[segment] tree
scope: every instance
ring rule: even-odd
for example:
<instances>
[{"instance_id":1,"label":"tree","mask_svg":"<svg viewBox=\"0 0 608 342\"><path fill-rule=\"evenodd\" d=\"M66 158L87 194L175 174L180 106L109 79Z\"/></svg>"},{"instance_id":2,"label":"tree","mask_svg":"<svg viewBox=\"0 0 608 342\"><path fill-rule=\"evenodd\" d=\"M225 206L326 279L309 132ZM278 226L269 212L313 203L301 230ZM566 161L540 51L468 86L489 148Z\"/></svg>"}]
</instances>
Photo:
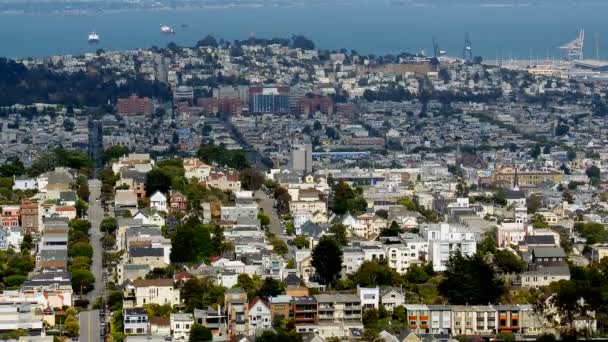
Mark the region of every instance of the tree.
<instances>
[{"instance_id":1,"label":"tree","mask_svg":"<svg viewBox=\"0 0 608 342\"><path fill-rule=\"evenodd\" d=\"M75 204L76 211L77 213L77 217L82 218L86 213L88 209L88 204L84 201L80 199L78 199Z\"/></svg>"},{"instance_id":2,"label":"tree","mask_svg":"<svg viewBox=\"0 0 608 342\"><path fill-rule=\"evenodd\" d=\"M601 174L600 170L597 166L593 165L588 168L587 167L586 174L587 176L592 179L600 179L600 174Z\"/></svg>"},{"instance_id":3,"label":"tree","mask_svg":"<svg viewBox=\"0 0 608 342\"><path fill-rule=\"evenodd\" d=\"M465 256L459 250L453 254L449 258L443 280L439 285L439 292L448 299L449 303L459 305L469 304L470 305L486 305L489 303L497 303L506 290L503 281L496 274L493 267L487 263L482 255L478 254L471 256Z\"/></svg>"},{"instance_id":4,"label":"tree","mask_svg":"<svg viewBox=\"0 0 608 342\"><path fill-rule=\"evenodd\" d=\"M309 240L306 236L299 236L292 240L294 247L295 245L298 249L302 249L309 248L310 245Z\"/></svg>"},{"instance_id":5,"label":"tree","mask_svg":"<svg viewBox=\"0 0 608 342\"><path fill-rule=\"evenodd\" d=\"M390 228L386 228L381 231L380 236L394 236L392 237L398 236L403 232L400 226L394 221L392 221L390 226L388 227Z\"/></svg>"},{"instance_id":6,"label":"tree","mask_svg":"<svg viewBox=\"0 0 608 342\"><path fill-rule=\"evenodd\" d=\"M146 193L151 195L158 191L167 194L171 188L171 184L172 180L171 177L159 168L155 168L146 173L145 187Z\"/></svg>"},{"instance_id":7,"label":"tree","mask_svg":"<svg viewBox=\"0 0 608 342\"><path fill-rule=\"evenodd\" d=\"M329 233L333 234L333 236L336 242L338 242L341 246L345 246L348 244L347 235L347 229L345 225L338 223L332 225L329 230Z\"/></svg>"},{"instance_id":8,"label":"tree","mask_svg":"<svg viewBox=\"0 0 608 342\"><path fill-rule=\"evenodd\" d=\"M127 147L120 145L115 145L111 147L110 147L103 152L103 160L104 164L106 164L113 160L116 160L121 157L129 153L129 151Z\"/></svg>"},{"instance_id":9,"label":"tree","mask_svg":"<svg viewBox=\"0 0 608 342\"><path fill-rule=\"evenodd\" d=\"M272 241L272 243L273 249L276 254L280 256L287 254L289 250L287 245L284 240L276 239Z\"/></svg>"},{"instance_id":10,"label":"tree","mask_svg":"<svg viewBox=\"0 0 608 342\"><path fill-rule=\"evenodd\" d=\"M331 284L339 275L342 268L342 253L341 248L337 241L330 237L322 237L318 244L314 247L312 254L312 259L311 264L315 269L323 284Z\"/></svg>"},{"instance_id":11,"label":"tree","mask_svg":"<svg viewBox=\"0 0 608 342\"><path fill-rule=\"evenodd\" d=\"M294 48L298 48L306 50L314 50L315 46L314 42L302 35L296 35L292 36L292 47Z\"/></svg>"},{"instance_id":12,"label":"tree","mask_svg":"<svg viewBox=\"0 0 608 342\"><path fill-rule=\"evenodd\" d=\"M379 315L378 310L374 308L370 308L372 309L367 309L363 314L362 318L362 322L365 328L366 329L370 329L376 331L377 331L378 327Z\"/></svg>"},{"instance_id":13,"label":"tree","mask_svg":"<svg viewBox=\"0 0 608 342\"><path fill-rule=\"evenodd\" d=\"M255 290L256 285L252 278L247 274L240 274L237 278L237 283L235 287L241 288L246 292L248 293L254 290Z\"/></svg>"},{"instance_id":14,"label":"tree","mask_svg":"<svg viewBox=\"0 0 608 342\"><path fill-rule=\"evenodd\" d=\"M202 224L197 218L191 217L184 223L177 227L177 231L172 237L171 261L177 263L193 263L198 262L204 259L208 259L214 252L210 231L210 226Z\"/></svg>"},{"instance_id":15,"label":"tree","mask_svg":"<svg viewBox=\"0 0 608 342\"><path fill-rule=\"evenodd\" d=\"M246 168L240 172L239 177L242 186L244 190L256 191L259 190L264 183L265 179L264 175L260 172L254 169L250 168Z\"/></svg>"},{"instance_id":16,"label":"tree","mask_svg":"<svg viewBox=\"0 0 608 342\"><path fill-rule=\"evenodd\" d=\"M213 338L212 333L210 329L197 323L194 323L191 328L189 341L193 342L197 342L212 341Z\"/></svg>"},{"instance_id":17,"label":"tree","mask_svg":"<svg viewBox=\"0 0 608 342\"><path fill-rule=\"evenodd\" d=\"M541 152L541 146L540 144L536 144L532 149L530 152L530 154L532 158L536 159L540 156Z\"/></svg>"},{"instance_id":18,"label":"tree","mask_svg":"<svg viewBox=\"0 0 608 342\"><path fill-rule=\"evenodd\" d=\"M364 287L389 286L396 286L401 283L400 276L392 269L386 265L374 260L375 261L364 261L353 277L355 283Z\"/></svg>"},{"instance_id":19,"label":"tree","mask_svg":"<svg viewBox=\"0 0 608 342\"><path fill-rule=\"evenodd\" d=\"M218 43L216 39L212 36L210 35L206 35L205 37L200 40L196 43L196 47L218 47Z\"/></svg>"},{"instance_id":20,"label":"tree","mask_svg":"<svg viewBox=\"0 0 608 342\"><path fill-rule=\"evenodd\" d=\"M422 284L427 282L431 277L424 265L413 264L408 267L407 272L405 276L405 280L410 283L417 284Z\"/></svg>"},{"instance_id":21,"label":"tree","mask_svg":"<svg viewBox=\"0 0 608 342\"><path fill-rule=\"evenodd\" d=\"M524 271L525 267L525 262L519 257L515 255L511 252L505 249L497 252L494 256L495 263L499 270L504 273L520 273Z\"/></svg>"},{"instance_id":22,"label":"tree","mask_svg":"<svg viewBox=\"0 0 608 342\"><path fill-rule=\"evenodd\" d=\"M72 315L68 315L65 320L64 323L64 328L66 332L69 336L77 336L79 332L79 323L77 319Z\"/></svg>"},{"instance_id":23,"label":"tree","mask_svg":"<svg viewBox=\"0 0 608 342\"><path fill-rule=\"evenodd\" d=\"M264 278L264 280L260 288L257 292L258 296L265 298L275 297L283 293L284 287L283 283L270 277Z\"/></svg>"},{"instance_id":24,"label":"tree","mask_svg":"<svg viewBox=\"0 0 608 342\"><path fill-rule=\"evenodd\" d=\"M85 242L78 242L73 244L72 245L68 250L68 256L72 258L79 257L87 257L91 259L93 255L93 249L91 245L89 243Z\"/></svg>"},{"instance_id":25,"label":"tree","mask_svg":"<svg viewBox=\"0 0 608 342\"><path fill-rule=\"evenodd\" d=\"M117 222L115 218L113 217L107 217L102 220L102 221L100 225L100 230L108 234L113 234L117 228Z\"/></svg>"},{"instance_id":26,"label":"tree","mask_svg":"<svg viewBox=\"0 0 608 342\"><path fill-rule=\"evenodd\" d=\"M90 271L81 269L72 270L72 287L75 292L80 293L84 293L88 292L93 289L93 285L95 281L94 275Z\"/></svg>"},{"instance_id":27,"label":"tree","mask_svg":"<svg viewBox=\"0 0 608 342\"><path fill-rule=\"evenodd\" d=\"M264 213L260 211L257 216L258 220L260 220L260 225L261 223L262 228L267 228L270 224L270 220L269 216Z\"/></svg>"},{"instance_id":28,"label":"tree","mask_svg":"<svg viewBox=\"0 0 608 342\"><path fill-rule=\"evenodd\" d=\"M458 181L456 188L456 194L455 192L456 197L468 197L469 191L468 185L466 184L462 178L461 177Z\"/></svg>"},{"instance_id":29,"label":"tree","mask_svg":"<svg viewBox=\"0 0 608 342\"><path fill-rule=\"evenodd\" d=\"M69 222L69 226L72 231L77 231L87 235L91 227L91 223L89 221L81 219L75 219Z\"/></svg>"}]
</instances>

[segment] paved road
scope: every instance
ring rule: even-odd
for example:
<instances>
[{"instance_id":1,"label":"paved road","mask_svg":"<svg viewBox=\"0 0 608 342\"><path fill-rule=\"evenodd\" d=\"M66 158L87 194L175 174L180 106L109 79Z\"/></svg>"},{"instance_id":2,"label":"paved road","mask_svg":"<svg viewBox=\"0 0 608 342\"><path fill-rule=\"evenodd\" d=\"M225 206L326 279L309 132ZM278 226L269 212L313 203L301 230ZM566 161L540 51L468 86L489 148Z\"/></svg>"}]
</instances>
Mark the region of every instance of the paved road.
<instances>
[{"instance_id":1,"label":"paved road","mask_svg":"<svg viewBox=\"0 0 608 342\"><path fill-rule=\"evenodd\" d=\"M92 310L90 311L83 311L79 313L79 342L100 342L100 323L99 310Z\"/></svg>"},{"instance_id":2,"label":"paved road","mask_svg":"<svg viewBox=\"0 0 608 342\"><path fill-rule=\"evenodd\" d=\"M98 180L90 180L88 185L90 190L88 216L91 223L90 238L90 242L93 248L93 256L91 270L95 277L95 282L94 289L86 295L87 299L92 303L100 294L103 289L103 270L102 263L103 247L100 240L103 235L99 229L101 221L103 220L104 214L100 200L100 194L101 182Z\"/></svg>"},{"instance_id":3,"label":"paved road","mask_svg":"<svg viewBox=\"0 0 608 342\"><path fill-rule=\"evenodd\" d=\"M272 206L274 206L274 199L270 197L262 191L255 191L255 197L260 200L259 205L263 210L265 214L269 216L270 220L270 232L274 233L278 237L282 236L283 233L280 222L281 222L279 218L276 209Z\"/></svg>"}]
</instances>

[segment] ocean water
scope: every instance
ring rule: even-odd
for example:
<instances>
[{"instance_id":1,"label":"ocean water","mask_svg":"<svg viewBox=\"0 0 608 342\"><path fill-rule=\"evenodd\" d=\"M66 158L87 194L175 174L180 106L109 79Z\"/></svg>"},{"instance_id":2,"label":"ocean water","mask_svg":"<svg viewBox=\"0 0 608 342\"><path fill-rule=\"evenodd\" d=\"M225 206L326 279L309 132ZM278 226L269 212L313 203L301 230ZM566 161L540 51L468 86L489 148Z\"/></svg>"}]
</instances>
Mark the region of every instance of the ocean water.
<instances>
[{"instance_id":1,"label":"ocean water","mask_svg":"<svg viewBox=\"0 0 608 342\"><path fill-rule=\"evenodd\" d=\"M465 33L469 32L474 55L480 55L487 59L504 58L540 59L561 57L561 53L557 47L575 38L581 28L586 30L585 53L594 59L596 52L596 33L599 37L600 58L608 58L608 27L605 20L608 9L608 2L583 5L568 1L553 5L536 4L536 0L526 3L491 5L486 1L471 5L455 5L445 2L441 5L397 4L380 0L351 5L333 4L328 0L328 4L292 7L269 7L158 11L154 12L127 12L88 14L0 14L0 57L37 57L58 54L77 54L94 51L98 48L109 50L124 50L165 45L172 41L182 45L190 46L207 34L227 40L246 39L252 32L257 37L288 37L294 34L302 34L312 39L319 48L334 50L342 48L376 54L425 51L428 55L432 53L432 37L436 37L441 49L453 56L461 56ZM87 44L87 34L95 30L101 36L101 43L96 46ZM159 30L161 23L171 25L176 31L175 36L163 36Z\"/></svg>"}]
</instances>

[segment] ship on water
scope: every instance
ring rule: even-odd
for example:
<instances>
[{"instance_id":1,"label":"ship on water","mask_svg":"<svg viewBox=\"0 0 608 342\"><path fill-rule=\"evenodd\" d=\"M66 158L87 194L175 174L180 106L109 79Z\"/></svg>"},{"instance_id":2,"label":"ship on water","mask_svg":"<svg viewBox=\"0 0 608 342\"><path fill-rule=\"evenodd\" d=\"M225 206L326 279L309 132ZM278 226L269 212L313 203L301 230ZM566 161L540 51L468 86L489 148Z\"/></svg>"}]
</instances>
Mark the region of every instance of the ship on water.
<instances>
[{"instance_id":1,"label":"ship on water","mask_svg":"<svg viewBox=\"0 0 608 342\"><path fill-rule=\"evenodd\" d=\"M96 44L100 42L100 38L98 34L95 32L91 32L88 36L88 40L89 44Z\"/></svg>"},{"instance_id":2,"label":"ship on water","mask_svg":"<svg viewBox=\"0 0 608 342\"><path fill-rule=\"evenodd\" d=\"M161 33L166 34L175 34L175 32L172 27L171 27L167 25L161 25L160 30Z\"/></svg>"}]
</instances>

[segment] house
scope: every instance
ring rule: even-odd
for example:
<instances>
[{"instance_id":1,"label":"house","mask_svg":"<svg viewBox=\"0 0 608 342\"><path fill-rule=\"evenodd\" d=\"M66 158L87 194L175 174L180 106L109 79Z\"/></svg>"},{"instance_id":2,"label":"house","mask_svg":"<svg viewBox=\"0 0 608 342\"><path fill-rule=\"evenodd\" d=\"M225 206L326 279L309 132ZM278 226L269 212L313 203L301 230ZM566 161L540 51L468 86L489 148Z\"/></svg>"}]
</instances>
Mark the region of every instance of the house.
<instances>
[{"instance_id":1,"label":"house","mask_svg":"<svg viewBox=\"0 0 608 342\"><path fill-rule=\"evenodd\" d=\"M182 194L179 192L175 192L170 195L170 211L171 213L175 213L186 214L187 210L187 204L186 197Z\"/></svg>"},{"instance_id":2,"label":"house","mask_svg":"<svg viewBox=\"0 0 608 342\"><path fill-rule=\"evenodd\" d=\"M560 280L570 280L570 271L567 265L562 266L550 266L538 267L535 269L524 272L520 275L521 285L524 288L537 287L548 286L552 282L556 282Z\"/></svg>"},{"instance_id":3,"label":"house","mask_svg":"<svg viewBox=\"0 0 608 342\"><path fill-rule=\"evenodd\" d=\"M61 191L59 195L59 201L60 205L67 206L75 206L78 199L78 197L75 191Z\"/></svg>"},{"instance_id":4,"label":"house","mask_svg":"<svg viewBox=\"0 0 608 342\"><path fill-rule=\"evenodd\" d=\"M152 317L150 320L150 335L162 337L166 338L170 338L171 334L171 329L170 318Z\"/></svg>"},{"instance_id":5,"label":"house","mask_svg":"<svg viewBox=\"0 0 608 342\"><path fill-rule=\"evenodd\" d=\"M202 184L208 187L212 187L217 188L224 191L230 191L235 192L241 190L241 183L239 177L239 173L235 171L212 171L207 178Z\"/></svg>"},{"instance_id":6,"label":"house","mask_svg":"<svg viewBox=\"0 0 608 342\"><path fill-rule=\"evenodd\" d=\"M194 316L195 322L206 327L210 329L214 340L225 340L227 337L227 327L226 316L222 309L219 305L217 309L210 307L204 310L198 309L194 309Z\"/></svg>"},{"instance_id":7,"label":"house","mask_svg":"<svg viewBox=\"0 0 608 342\"><path fill-rule=\"evenodd\" d=\"M476 241L475 234L464 227L460 227L445 223L441 223L436 225L430 225L422 234L428 239L429 245L429 251L430 261L433 262L433 270L437 272L445 271L448 260L453 253L460 251L463 255L468 256L474 255L476 251Z\"/></svg>"},{"instance_id":8,"label":"house","mask_svg":"<svg viewBox=\"0 0 608 342\"><path fill-rule=\"evenodd\" d=\"M161 212L167 212L167 197L159 191L156 191L150 198L150 208Z\"/></svg>"},{"instance_id":9,"label":"house","mask_svg":"<svg viewBox=\"0 0 608 342\"><path fill-rule=\"evenodd\" d=\"M280 317L286 318L290 317L291 303L292 297L287 295L281 295L269 298L269 302L271 310L271 314L273 318Z\"/></svg>"},{"instance_id":10,"label":"house","mask_svg":"<svg viewBox=\"0 0 608 342\"><path fill-rule=\"evenodd\" d=\"M190 336L190 331L194 323L194 319L193 314L189 313L172 313L170 316L170 321L172 340L175 341L185 341L189 340Z\"/></svg>"},{"instance_id":11,"label":"house","mask_svg":"<svg viewBox=\"0 0 608 342\"><path fill-rule=\"evenodd\" d=\"M296 326L296 332L301 333L314 332L317 328L318 320L317 301L314 296L307 296L303 297L296 297L292 299L291 306L291 317L294 321Z\"/></svg>"},{"instance_id":12,"label":"house","mask_svg":"<svg viewBox=\"0 0 608 342\"><path fill-rule=\"evenodd\" d=\"M248 315L249 327L248 329L249 335L258 335L261 331L269 329L272 327L272 314L269 305L260 298L256 296L249 305Z\"/></svg>"},{"instance_id":13,"label":"house","mask_svg":"<svg viewBox=\"0 0 608 342\"><path fill-rule=\"evenodd\" d=\"M39 211L39 205L37 201L24 199L21 203L20 209L21 221L21 225L24 230L26 234L34 234L38 232L41 222L41 217Z\"/></svg>"},{"instance_id":14,"label":"house","mask_svg":"<svg viewBox=\"0 0 608 342\"><path fill-rule=\"evenodd\" d=\"M123 317L124 333L130 335L145 335L149 334L149 327L148 314L146 308L137 307L135 308L127 308L123 309Z\"/></svg>"},{"instance_id":15,"label":"house","mask_svg":"<svg viewBox=\"0 0 608 342\"><path fill-rule=\"evenodd\" d=\"M408 319L408 326L410 330L418 334L425 333L429 333L430 329L429 314L429 309L427 305L421 304L408 304L404 305Z\"/></svg>"},{"instance_id":16,"label":"house","mask_svg":"<svg viewBox=\"0 0 608 342\"><path fill-rule=\"evenodd\" d=\"M358 285L357 288L357 293L360 298L361 305L363 310L370 309L378 309L380 302L380 291L378 287L372 288L365 288Z\"/></svg>"},{"instance_id":17,"label":"house","mask_svg":"<svg viewBox=\"0 0 608 342\"><path fill-rule=\"evenodd\" d=\"M186 179L190 179L194 178L199 181L206 180L210 173L211 173L212 167L206 164L198 158L188 158L183 160L183 164L185 172Z\"/></svg>"},{"instance_id":18,"label":"house","mask_svg":"<svg viewBox=\"0 0 608 342\"><path fill-rule=\"evenodd\" d=\"M249 314L249 304L247 300L247 295L241 288L232 288L225 291L224 302L227 314L228 336L232 338L236 336L243 335L249 335L248 327L249 328L248 322Z\"/></svg>"},{"instance_id":19,"label":"house","mask_svg":"<svg viewBox=\"0 0 608 342\"><path fill-rule=\"evenodd\" d=\"M318 335L324 338L346 338L350 336L352 330L363 330L362 319L362 309L360 297L354 294L332 293L324 293L314 296L317 304L318 320ZM296 323L296 331L300 330Z\"/></svg>"},{"instance_id":20,"label":"house","mask_svg":"<svg viewBox=\"0 0 608 342\"><path fill-rule=\"evenodd\" d=\"M128 155L120 157L118 161L112 164L112 171L116 174L120 172L124 168L128 169L132 169L142 173L146 173L150 171L154 164L154 160L151 159L149 154L143 153L132 153Z\"/></svg>"},{"instance_id":21,"label":"house","mask_svg":"<svg viewBox=\"0 0 608 342\"><path fill-rule=\"evenodd\" d=\"M46 198L49 199L56 200L60 198L60 193L63 192L70 191L70 185L74 182L73 176L69 173L67 169L63 168L57 168L53 171L50 171L45 174L48 180L46 191L47 189Z\"/></svg>"},{"instance_id":22,"label":"house","mask_svg":"<svg viewBox=\"0 0 608 342\"><path fill-rule=\"evenodd\" d=\"M136 192L133 190L116 190L114 202L115 206L115 211L118 212L125 211L129 211L132 216L138 211L138 200Z\"/></svg>"},{"instance_id":23,"label":"house","mask_svg":"<svg viewBox=\"0 0 608 342\"><path fill-rule=\"evenodd\" d=\"M134 264L145 264L150 265L151 268L162 268L168 266L167 259L165 256L165 251L163 248L141 247L130 247L128 251L128 257L129 263Z\"/></svg>"},{"instance_id":24,"label":"house","mask_svg":"<svg viewBox=\"0 0 608 342\"><path fill-rule=\"evenodd\" d=\"M172 279L135 279L132 284L134 290L135 300L135 306L140 307L147 304L154 304L163 305L168 304L172 306L180 304L180 294L179 289L175 288Z\"/></svg>"},{"instance_id":25,"label":"house","mask_svg":"<svg viewBox=\"0 0 608 342\"><path fill-rule=\"evenodd\" d=\"M382 289L380 293L380 303L384 306L386 310L392 313L394 311L395 307L400 306L405 304L405 297L401 288L387 287Z\"/></svg>"},{"instance_id":26,"label":"house","mask_svg":"<svg viewBox=\"0 0 608 342\"><path fill-rule=\"evenodd\" d=\"M14 190L23 190L21 191L30 190L37 190L37 183L36 179L25 176L14 176L13 179L13 183L14 181L12 188Z\"/></svg>"},{"instance_id":27,"label":"house","mask_svg":"<svg viewBox=\"0 0 608 342\"><path fill-rule=\"evenodd\" d=\"M566 254L562 247L535 247L530 250L531 264L539 266L561 266L565 264Z\"/></svg>"},{"instance_id":28,"label":"house","mask_svg":"<svg viewBox=\"0 0 608 342\"><path fill-rule=\"evenodd\" d=\"M444 305L428 305L430 316L430 332L433 334L450 334L452 330L452 311L450 306Z\"/></svg>"},{"instance_id":29,"label":"house","mask_svg":"<svg viewBox=\"0 0 608 342\"><path fill-rule=\"evenodd\" d=\"M129 190L134 190L136 193L139 199L146 197L145 184L146 177L146 173L140 172L136 170L132 169L120 169L120 179L115 183L116 188L128 187Z\"/></svg>"},{"instance_id":30,"label":"house","mask_svg":"<svg viewBox=\"0 0 608 342\"><path fill-rule=\"evenodd\" d=\"M20 205L3 205L2 207L1 226L5 228L14 227L18 227L20 219Z\"/></svg>"}]
</instances>

